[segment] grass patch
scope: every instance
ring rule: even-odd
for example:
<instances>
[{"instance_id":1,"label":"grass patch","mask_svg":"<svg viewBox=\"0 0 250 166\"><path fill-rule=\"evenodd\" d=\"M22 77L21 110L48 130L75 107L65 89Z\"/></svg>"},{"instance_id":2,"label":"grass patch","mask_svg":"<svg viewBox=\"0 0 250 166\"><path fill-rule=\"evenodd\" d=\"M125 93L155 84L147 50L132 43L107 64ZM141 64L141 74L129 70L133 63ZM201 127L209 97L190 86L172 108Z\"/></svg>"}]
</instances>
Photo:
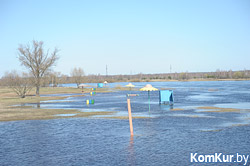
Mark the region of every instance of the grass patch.
<instances>
[{"instance_id":1,"label":"grass patch","mask_svg":"<svg viewBox=\"0 0 250 166\"><path fill-rule=\"evenodd\" d=\"M0 121L6 121L29 120L33 120L56 119L68 118L79 117L90 117L96 115L111 115L114 113L112 112L82 112L78 110L74 109L44 109L34 108L31 106L12 106L15 105L21 105L27 103L38 103L42 101L55 100L60 100L68 97L70 96L54 96L38 97L34 96L34 94L31 90L30 94L23 98L18 97L10 88L2 87L0 87ZM59 87L53 88L47 87L49 88L41 88L41 94L58 94L62 93L63 94L70 93L74 94L75 93L81 93L81 89L75 88L67 88ZM108 92L108 90L104 88L97 88L96 92ZM59 114L76 114L73 116L55 116ZM88 89L89 93L92 89Z\"/></svg>"},{"instance_id":2,"label":"grass patch","mask_svg":"<svg viewBox=\"0 0 250 166\"><path fill-rule=\"evenodd\" d=\"M218 132L224 130L222 129L215 129L211 130L201 130L201 132Z\"/></svg>"},{"instance_id":3,"label":"grass patch","mask_svg":"<svg viewBox=\"0 0 250 166\"><path fill-rule=\"evenodd\" d=\"M172 109L169 110L173 111L184 111L184 109L179 108L176 108Z\"/></svg>"},{"instance_id":4,"label":"grass patch","mask_svg":"<svg viewBox=\"0 0 250 166\"><path fill-rule=\"evenodd\" d=\"M202 107L197 107L197 109L221 109L219 107L215 107L206 106Z\"/></svg>"},{"instance_id":5,"label":"grass patch","mask_svg":"<svg viewBox=\"0 0 250 166\"><path fill-rule=\"evenodd\" d=\"M197 109L201 109L208 110L203 112L237 112L237 113L241 111L240 109L230 108L223 108L215 107L211 107L207 106L209 107L197 107Z\"/></svg>"},{"instance_id":6,"label":"grass patch","mask_svg":"<svg viewBox=\"0 0 250 166\"><path fill-rule=\"evenodd\" d=\"M128 120L129 119L128 116L112 116L108 117L100 117L102 118L113 119L117 119L126 120L124 119ZM131 118L134 119L146 119L151 117L138 116L135 116Z\"/></svg>"},{"instance_id":7,"label":"grass patch","mask_svg":"<svg viewBox=\"0 0 250 166\"><path fill-rule=\"evenodd\" d=\"M139 91L139 89L134 87L130 87L132 88L128 87L119 85L117 85L113 88L116 90L125 91Z\"/></svg>"},{"instance_id":8,"label":"grass patch","mask_svg":"<svg viewBox=\"0 0 250 166\"><path fill-rule=\"evenodd\" d=\"M240 109L228 108L222 108L219 110L214 111L217 112L240 112L241 110Z\"/></svg>"},{"instance_id":9,"label":"grass patch","mask_svg":"<svg viewBox=\"0 0 250 166\"><path fill-rule=\"evenodd\" d=\"M41 87L40 89L40 93L43 94L59 94L80 93L88 93L92 92L92 88L82 88L84 89L80 88L66 87ZM95 92L99 93L110 92L110 89L108 88L94 88L96 89ZM35 89L30 93L35 94Z\"/></svg>"},{"instance_id":10,"label":"grass patch","mask_svg":"<svg viewBox=\"0 0 250 166\"><path fill-rule=\"evenodd\" d=\"M0 109L2 104L2 106L7 106L19 104L30 103L38 103L42 101L53 100L60 100L66 98L66 97L57 96L45 97L28 96L24 98L15 97L7 98L9 97L0 98Z\"/></svg>"},{"instance_id":11,"label":"grass patch","mask_svg":"<svg viewBox=\"0 0 250 166\"><path fill-rule=\"evenodd\" d=\"M56 119L82 117L90 117L96 115L111 115L114 113L112 112L81 112L77 110L71 109L73 110L55 109L28 109L26 108L22 109L18 109L12 108L14 109L9 109L4 111L0 111L0 121L9 121L28 120L37 120ZM59 114L76 114L73 116L55 116Z\"/></svg>"},{"instance_id":12,"label":"grass patch","mask_svg":"<svg viewBox=\"0 0 250 166\"><path fill-rule=\"evenodd\" d=\"M250 124L233 124L232 127L235 127L246 126L250 125Z\"/></svg>"}]
</instances>

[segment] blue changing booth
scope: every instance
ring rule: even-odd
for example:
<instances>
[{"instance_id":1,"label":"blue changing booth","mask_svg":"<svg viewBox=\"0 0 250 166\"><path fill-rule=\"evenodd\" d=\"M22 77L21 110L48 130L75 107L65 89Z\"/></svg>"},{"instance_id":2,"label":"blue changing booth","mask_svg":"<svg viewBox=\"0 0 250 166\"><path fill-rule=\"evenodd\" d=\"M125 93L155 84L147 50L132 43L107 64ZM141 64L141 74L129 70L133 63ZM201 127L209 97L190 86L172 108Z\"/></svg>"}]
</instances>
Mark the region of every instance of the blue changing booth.
<instances>
[{"instance_id":1,"label":"blue changing booth","mask_svg":"<svg viewBox=\"0 0 250 166\"><path fill-rule=\"evenodd\" d=\"M162 104L166 104L173 105L174 101L173 92L173 90L162 90L160 91L159 92L159 103Z\"/></svg>"},{"instance_id":2,"label":"blue changing booth","mask_svg":"<svg viewBox=\"0 0 250 166\"><path fill-rule=\"evenodd\" d=\"M99 88L103 88L103 83L98 83L97 86Z\"/></svg>"}]
</instances>

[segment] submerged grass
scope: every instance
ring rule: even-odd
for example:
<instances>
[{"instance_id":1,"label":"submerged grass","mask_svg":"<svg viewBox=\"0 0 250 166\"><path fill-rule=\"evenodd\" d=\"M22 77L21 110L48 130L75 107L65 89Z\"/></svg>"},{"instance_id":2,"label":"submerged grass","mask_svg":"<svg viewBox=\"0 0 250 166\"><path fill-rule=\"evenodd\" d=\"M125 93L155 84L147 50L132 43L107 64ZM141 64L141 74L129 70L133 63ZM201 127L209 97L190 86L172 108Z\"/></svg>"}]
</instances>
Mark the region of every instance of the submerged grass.
<instances>
[{"instance_id":1,"label":"submerged grass","mask_svg":"<svg viewBox=\"0 0 250 166\"><path fill-rule=\"evenodd\" d=\"M30 106L12 106L15 105L21 105L27 103L38 103L42 101L53 100L58 100L66 98L65 96L56 96L36 97L32 92L24 98L21 98L17 96L16 95L11 89L4 87L0 87L0 121L6 121L29 120L33 120L56 119L66 118L81 117L88 117L96 115L111 115L114 113L110 111L102 112L82 112L78 110L74 109L46 109L34 108ZM75 93L80 93L81 91L80 89L76 88L67 88L58 87L54 88L41 88L41 94L57 94L61 93L63 94L70 93L74 94ZM74 116L55 116L59 114L74 114ZM98 89L95 91L102 92L109 92L105 89Z\"/></svg>"},{"instance_id":2,"label":"submerged grass","mask_svg":"<svg viewBox=\"0 0 250 166\"><path fill-rule=\"evenodd\" d=\"M205 106L201 107L197 107L197 109L221 109L219 107Z\"/></svg>"},{"instance_id":3,"label":"submerged grass","mask_svg":"<svg viewBox=\"0 0 250 166\"><path fill-rule=\"evenodd\" d=\"M36 120L55 119L67 118L78 117L88 117L96 115L110 115L114 113L112 112L81 112L77 110L71 109L73 110L55 109L29 109L20 109L12 108L14 109L0 110L0 121L8 121L27 120ZM55 116L59 114L76 114L73 116Z\"/></svg>"},{"instance_id":4,"label":"submerged grass","mask_svg":"<svg viewBox=\"0 0 250 166\"><path fill-rule=\"evenodd\" d=\"M101 118L112 119L117 119L126 120L130 118L127 116L113 116L107 117L106 115L105 117L101 117ZM133 119L145 119L150 118L152 117L138 116L134 116Z\"/></svg>"},{"instance_id":5,"label":"submerged grass","mask_svg":"<svg viewBox=\"0 0 250 166\"><path fill-rule=\"evenodd\" d=\"M180 108L174 108L169 110L173 111L184 111L184 109Z\"/></svg>"},{"instance_id":6,"label":"submerged grass","mask_svg":"<svg viewBox=\"0 0 250 166\"><path fill-rule=\"evenodd\" d=\"M197 109L201 109L208 110L203 112L234 112L238 113L242 110L240 109L230 108L226 108L212 107L197 107Z\"/></svg>"},{"instance_id":7,"label":"submerged grass","mask_svg":"<svg viewBox=\"0 0 250 166\"><path fill-rule=\"evenodd\" d=\"M223 130L224 129L213 129L209 130L210 129L206 130L199 130L202 132L219 132Z\"/></svg>"},{"instance_id":8,"label":"submerged grass","mask_svg":"<svg viewBox=\"0 0 250 166\"><path fill-rule=\"evenodd\" d=\"M76 93L80 93L85 94L83 93L88 93L92 92L92 88L82 88L84 89L80 88L66 87L43 87L40 89L40 93L43 94L59 94ZM105 92L109 92L112 90L110 89L105 87L103 88L95 88L96 90L94 91L98 93L103 92L103 93ZM35 89L31 92L34 94L35 94Z\"/></svg>"}]
</instances>

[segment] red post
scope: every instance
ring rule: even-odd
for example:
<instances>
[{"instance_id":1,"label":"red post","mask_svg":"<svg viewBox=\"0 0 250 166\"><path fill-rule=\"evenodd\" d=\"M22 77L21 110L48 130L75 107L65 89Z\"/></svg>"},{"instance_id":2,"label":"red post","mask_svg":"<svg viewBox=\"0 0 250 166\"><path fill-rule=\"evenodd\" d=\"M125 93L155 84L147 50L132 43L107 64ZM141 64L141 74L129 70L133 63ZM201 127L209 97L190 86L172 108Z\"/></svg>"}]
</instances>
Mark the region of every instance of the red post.
<instances>
[{"instance_id":1,"label":"red post","mask_svg":"<svg viewBox=\"0 0 250 166\"><path fill-rule=\"evenodd\" d=\"M133 126L132 121L131 108L130 100L128 97L127 101L128 109L129 120L130 130L131 136L133 136Z\"/></svg>"}]
</instances>

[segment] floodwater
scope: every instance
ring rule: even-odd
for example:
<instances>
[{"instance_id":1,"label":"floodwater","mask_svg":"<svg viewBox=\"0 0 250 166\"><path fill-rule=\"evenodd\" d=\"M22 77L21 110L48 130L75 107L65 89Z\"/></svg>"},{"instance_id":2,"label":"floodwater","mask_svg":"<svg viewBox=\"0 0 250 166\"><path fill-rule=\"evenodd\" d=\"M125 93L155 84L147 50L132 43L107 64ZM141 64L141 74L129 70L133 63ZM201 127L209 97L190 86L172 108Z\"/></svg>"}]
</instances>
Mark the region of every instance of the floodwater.
<instances>
[{"instance_id":1,"label":"floodwater","mask_svg":"<svg viewBox=\"0 0 250 166\"><path fill-rule=\"evenodd\" d=\"M128 120L111 118L107 118L107 116L96 116L88 118L74 118L47 120L35 120L4 122L0 122L0 165L11 165L15 166L32 165L40 166L47 165L146 165L237 165L244 165L243 161L239 163L190 163L190 153L207 154L221 153L236 156L237 153L244 155L250 155L250 81L214 81L212 82L152 82L151 84L157 88L170 88L174 90L174 98L175 102L173 106L163 105L159 105L159 92L150 92L150 111L149 113L148 93L137 91L117 91L110 93L98 93L94 96L83 96L69 97L63 100L47 101L39 103L40 108L48 108L78 109L83 112L96 111L113 111L114 115L108 115L108 117L127 116L127 112L126 93L133 93L140 94L136 97L131 97L132 115L146 118L133 119L134 133L133 137L130 136ZM214 112L199 108L204 106L209 107L231 108L240 109L240 112ZM86 99L94 99L96 104L90 105L86 105ZM139 87L143 87L146 83L132 83ZM59 114L58 116L75 116L72 114ZM127 83L117 83L123 86ZM35 107L37 104L29 104ZM247 165L250 164L249 158Z\"/></svg>"}]
</instances>

